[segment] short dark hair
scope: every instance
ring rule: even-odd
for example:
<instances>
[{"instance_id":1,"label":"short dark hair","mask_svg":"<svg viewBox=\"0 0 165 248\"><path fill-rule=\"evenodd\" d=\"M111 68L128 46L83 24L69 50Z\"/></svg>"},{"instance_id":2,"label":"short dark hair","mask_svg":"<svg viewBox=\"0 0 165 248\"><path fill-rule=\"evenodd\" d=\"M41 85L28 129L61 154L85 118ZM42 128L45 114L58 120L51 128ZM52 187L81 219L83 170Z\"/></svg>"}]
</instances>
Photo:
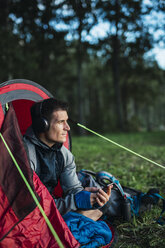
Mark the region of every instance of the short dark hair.
<instances>
[{"instance_id":1,"label":"short dark hair","mask_svg":"<svg viewBox=\"0 0 165 248\"><path fill-rule=\"evenodd\" d=\"M50 122L52 114L54 111L63 110L68 111L68 107L69 107L67 102L64 102L60 100L58 100L54 98L49 98L42 101L36 103L31 107L31 111L32 123L33 121L33 120L40 117L44 117L45 118Z\"/></svg>"}]
</instances>

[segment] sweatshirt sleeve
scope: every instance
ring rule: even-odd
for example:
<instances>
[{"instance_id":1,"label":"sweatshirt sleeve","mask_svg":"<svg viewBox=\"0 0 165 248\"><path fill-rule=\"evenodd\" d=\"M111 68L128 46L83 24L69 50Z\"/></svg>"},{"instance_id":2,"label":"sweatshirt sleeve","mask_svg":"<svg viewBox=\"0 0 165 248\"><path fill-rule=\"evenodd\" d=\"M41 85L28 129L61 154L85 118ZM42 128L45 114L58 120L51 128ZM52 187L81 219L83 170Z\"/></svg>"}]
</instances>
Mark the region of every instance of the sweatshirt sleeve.
<instances>
[{"instance_id":1,"label":"sweatshirt sleeve","mask_svg":"<svg viewBox=\"0 0 165 248\"><path fill-rule=\"evenodd\" d=\"M85 190L84 189L81 184L77 176L76 171L76 166L74 161L74 157L70 151L66 148L63 146L62 145L61 151L63 155L64 159L64 167L62 172L60 176L60 183L63 190L63 198L55 199L55 202L58 209L61 214L62 215L70 211L74 211L77 210L77 206L75 200L75 195L81 191Z\"/></svg>"}]
</instances>

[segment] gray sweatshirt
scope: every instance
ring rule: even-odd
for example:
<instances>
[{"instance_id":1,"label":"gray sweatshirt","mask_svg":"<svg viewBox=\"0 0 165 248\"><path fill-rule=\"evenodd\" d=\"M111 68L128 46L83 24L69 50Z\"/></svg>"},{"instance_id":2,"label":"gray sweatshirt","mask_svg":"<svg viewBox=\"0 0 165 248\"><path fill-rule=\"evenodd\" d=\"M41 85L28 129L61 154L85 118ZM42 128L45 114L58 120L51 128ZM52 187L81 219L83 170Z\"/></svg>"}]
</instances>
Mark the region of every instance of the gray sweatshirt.
<instances>
[{"instance_id":1,"label":"gray sweatshirt","mask_svg":"<svg viewBox=\"0 0 165 248\"><path fill-rule=\"evenodd\" d=\"M63 197L58 199L54 199L59 212L63 215L68 212L73 210L73 211L77 210L74 197L76 193L80 192L84 189L78 179L76 172L76 166L74 161L74 157L71 152L60 143L55 144L54 146L50 148L36 137L31 127L27 131L24 137L24 141L26 146L27 146L31 167L36 173L39 177L42 182L47 188L52 195L52 193L59 180L63 191Z\"/></svg>"}]
</instances>

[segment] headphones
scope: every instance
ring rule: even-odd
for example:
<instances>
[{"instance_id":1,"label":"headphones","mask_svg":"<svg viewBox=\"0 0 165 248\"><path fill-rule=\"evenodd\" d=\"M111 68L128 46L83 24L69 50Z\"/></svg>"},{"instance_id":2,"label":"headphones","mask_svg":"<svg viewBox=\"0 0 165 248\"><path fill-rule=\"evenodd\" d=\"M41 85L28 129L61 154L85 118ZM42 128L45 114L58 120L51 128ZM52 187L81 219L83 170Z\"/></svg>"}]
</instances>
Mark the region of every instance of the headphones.
<instances>
[{"instance_id":1,"label":"headphones","mask_svg":"<svg viewBox=\"0 0 165 248\"><path fill-rule=\"evenodd\" d=\"M49 121L48 122L47 118L43 117L42 114L43 102L45 101L40 101L42 102L39 102L33 105L31 109L32 121L32 126L34 130L36 133L40 133L48 131L50 126Z\"/></svg>"}]
</instances>

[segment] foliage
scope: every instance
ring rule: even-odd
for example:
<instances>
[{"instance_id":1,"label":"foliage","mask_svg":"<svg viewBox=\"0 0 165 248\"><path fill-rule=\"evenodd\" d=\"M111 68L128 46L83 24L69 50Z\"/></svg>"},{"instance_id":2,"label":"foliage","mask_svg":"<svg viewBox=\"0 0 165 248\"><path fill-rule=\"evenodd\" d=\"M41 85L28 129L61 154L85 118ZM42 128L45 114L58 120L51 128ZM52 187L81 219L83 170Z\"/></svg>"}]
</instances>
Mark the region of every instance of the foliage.
<instances>
[{"instance_id":1,"label":"foliage","mask_svg":"<svg viewBox=\"0 0 165 248\"><path fill-rule=\"evenodd\" d=\"M122 185L127 186L146 192L151 188L159 188L161 196L165 197L165 192L164 169L157 166L131 154L126 151L95 136L88 136L84 137L72 137L73 151L72 151L76 159L77 169L87 169L95 171L95 172L103 170L107 171L114 175L119 180ZM119 239L116 247L138 248L145 247L163 248L165 240L165 227L158 225L155 221L160 215L162 206L162 202L160 201L159 205L152 208L151 211L146 211L137 218L133 218L130 223L116 221L115 224ZM164 165L165 163L164 156L165 158L165 150L164 148L165 132L152 132L148 133L144 132L145 133L114 134L114 133L105 135L105 136L118 143L129 148L138 153L160 164Z\"/></svg>"},{"instance_id":2,"label":"foliage","mask_svg":"<svg viewBox=\"0 0 165 248\"><path fill-rule=\"evenodd\" d=\"M72 108L72 116L81 123L94 126L96 130L102 130L106 132L121 129L125 131L144 129L150 130L164 126L164 107L165 103L164 90L164 71L158 67L154 57L150 58L147 54L152 48L156 42L163 47L164 43L164 31L162 23L156 17L164 18L164 5L159 1L142 1L114 0L110 1L96 0L89 1L81 0L63 0L59 1L49 0L24 1L18 0L1 0L0 5L0 35L1 39L0 48L0 82L16 78L25 78L39 83L52 93L57 98L69 101ZM93 29L101 23L110 27L102 38L100 29L96 38ZM155 42L153 32L157 32L157 39ZM154 20L149 17L152 12Z\"/></svg>"}]
</instances>

